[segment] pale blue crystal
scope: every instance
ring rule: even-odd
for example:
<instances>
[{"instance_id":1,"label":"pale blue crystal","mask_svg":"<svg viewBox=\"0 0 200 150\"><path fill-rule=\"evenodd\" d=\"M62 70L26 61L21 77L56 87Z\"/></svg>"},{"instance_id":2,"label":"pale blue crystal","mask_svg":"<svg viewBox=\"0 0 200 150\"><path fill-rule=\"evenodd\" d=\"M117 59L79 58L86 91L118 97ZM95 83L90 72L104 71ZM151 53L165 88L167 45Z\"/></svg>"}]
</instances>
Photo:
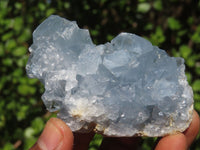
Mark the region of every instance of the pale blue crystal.
<instances>
[{"instance_id":1,"label":"pale blue crystal","mask_svg":"<svg viewBox=\"0 0 200 150\"><path fill-rule=\"evenodd\" d=\"M45 85L45 91L42 98L48 110L52 112L59 110L58 117L65 121L70 128L74 131L93 130L109 136L131 136L136 135L157 136L161 136L185 130L191 122L193 106L193 93L190 86L188 85L184 70L185 70L184 61L182 58L176 58L168 56L166 52L151 44L151 43L143 38L131 33L121 33L110 42L103 45L94 45L87 29L79 29L76 22L72 22L58 16L52 15L36 28L33 34L33 43L29 49L31 53L26 68L28 76L32 78L37 78Z\"/></svg>"}]
</instances>

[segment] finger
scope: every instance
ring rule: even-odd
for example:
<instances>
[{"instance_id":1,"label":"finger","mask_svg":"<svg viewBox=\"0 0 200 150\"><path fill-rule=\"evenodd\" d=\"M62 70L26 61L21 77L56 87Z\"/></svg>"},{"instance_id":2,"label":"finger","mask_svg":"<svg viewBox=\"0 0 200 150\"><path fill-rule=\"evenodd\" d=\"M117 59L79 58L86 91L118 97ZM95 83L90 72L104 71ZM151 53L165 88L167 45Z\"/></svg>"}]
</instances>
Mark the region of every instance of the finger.
<instances>
[{"instance_id":1,"label":"finger","mask_svg":"<svg viewBox=\"0 0 200 150\"><path fill-rule=\"evenodd\" d=\"M193 119L189 127L184 133L186 137L188 146L190 146L194 140L197 135L199 131L200 125L200 121L198 113L195 111L193 113Z\"/></svg>"},{"instance_id":2,"label":"finger","mask_svg":"<svg viewBox=\"0 0 200 150\"><path fill-rule=\"evenodd\" d=\"M94 133L92 132L88 133L74 133L74 143L73 150L88 150L89 145L91 140L93 139Z\"/></svg>"},{"instance_id":3,"label":"finger","mask_svg":"<svg viewBox=\"0 0 200 150\"><path fill-rule=\"evenodd\" d=\"M47 123L41 135L36 143L31 149L32 150L72 150L73 142L73 135L69 127L61 120L57 118L51 118Z\"/></svg>"},{"instance_id":4,"label":"finger","mask_svg":"<svg viewBox=\"0 0 200 150\"><path fill-rule=\"evenodd\" d=\"M185 135L183 133L179 133L175 135L170 135L162 138L157 145L155 149L156 150L186 150L188 148L187 144L187 140Z\"/></svg>"}]
</instances>

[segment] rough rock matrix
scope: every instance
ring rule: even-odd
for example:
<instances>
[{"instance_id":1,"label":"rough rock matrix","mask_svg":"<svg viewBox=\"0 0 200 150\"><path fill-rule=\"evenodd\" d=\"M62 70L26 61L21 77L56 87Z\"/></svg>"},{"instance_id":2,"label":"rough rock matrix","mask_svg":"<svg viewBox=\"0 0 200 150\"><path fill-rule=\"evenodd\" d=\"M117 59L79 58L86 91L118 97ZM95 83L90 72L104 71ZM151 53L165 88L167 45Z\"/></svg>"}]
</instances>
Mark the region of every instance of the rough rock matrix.
<instances>
[{"instance_id":1,"label":"rough rock matrix","mask_svg":"<svg viewBox=\"0 0 200 150\"><path fill-rule=\"evenodd\" d=\"M135 135L148 136L162 136L168 134L172 134L179 131L184 131L189 125L191 121L193 108L193 93L191 87L188 85L184 70L185 70L184 61L182 58L176 58L168 56L166 52L151 44L150 42L134 34L128 33L121 33L110 42L103 45L94 45L91 39L88 30L79 28L76 23L65 19L58 16L52 15L41 24L37 28L33 33L33 43L29 49L30 53L30 57L26 67L28 76L32 78L37 78L45 85L45 91L42 97L44 103L49 111L58 111L58 117L65 121L68 126L74 131L86 131L93 130L108 136L131 136Z\"/></svg>"}]
</instances>

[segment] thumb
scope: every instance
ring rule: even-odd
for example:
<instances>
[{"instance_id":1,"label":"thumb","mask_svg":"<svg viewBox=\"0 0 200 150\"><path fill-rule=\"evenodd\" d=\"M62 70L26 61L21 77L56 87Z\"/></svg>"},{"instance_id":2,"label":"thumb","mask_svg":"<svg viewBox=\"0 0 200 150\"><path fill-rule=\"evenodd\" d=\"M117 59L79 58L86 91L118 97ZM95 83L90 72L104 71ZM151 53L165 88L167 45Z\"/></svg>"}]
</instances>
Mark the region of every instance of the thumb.
<instances>
[{"instance_id":1,"label":"thumb","mask_svg":"<svg viewBox=\"0 0 200 150\"><path fill-rule=\"evenodd\" d=\"M73 142L73 136L72 132L68 126L61 120L57 118L51 118L47 123L43 131L38 140L35 144L30 150L72 150Z\"/></svg>"}]
</instances>

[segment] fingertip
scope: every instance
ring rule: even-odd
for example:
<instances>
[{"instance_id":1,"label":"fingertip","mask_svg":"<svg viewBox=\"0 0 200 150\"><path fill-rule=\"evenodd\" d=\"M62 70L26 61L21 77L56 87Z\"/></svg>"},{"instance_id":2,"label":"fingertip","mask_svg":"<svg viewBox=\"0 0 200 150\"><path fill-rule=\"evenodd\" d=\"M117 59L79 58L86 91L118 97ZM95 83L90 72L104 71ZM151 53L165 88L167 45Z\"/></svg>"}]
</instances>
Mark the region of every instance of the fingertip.
<instances>
[{"instance_id":1,"label":"fingertip","mask_svg":"<svg viewBox=\"0 0 200 150\"><path fill-rule=\"evenodd\" d=\"M178 134L166 136L161 139L158 143L155 149L156 150L186 150L187 148L187 141L185 135L181 133L178 133Z\"/></svg>"},{"instance_id":2,"label":"fingertip","mask_svg":"<svg viewBox=\"0 0 200 150\"><path fill-rule=\"evenodd\" d=\"M37 149L48 150L71 150L73 145L73 136L72 132L68 126L61 120L57 118L51 118L46 124L46 125L41 135L36 143L32 148L31 150Z\"/></svg>"},{"instance_id":3,"label":"fingertip","mask_svg":"<svg viewBox=\"0 0 200 150\"><path fill-rule=\"evenodd\" d=\"M63 137L63 141L62 139L63 144L60 144L60 147L62 147L57 149L70 150L71 150L73 146L74 137L72 132L70 128L66 125L67 124L60 119L56 118L52 118L48 121L50 122L56 126L59 130Z\"/></svg>"},{"instance_id":4,"label":"fingertip","mask_svg":"<svg viewBox=\"0 0 200 150\"><path fill-rule=\"evenodd\" d=\"M190 125L186 131L184 131L184 135L186 136L188 146L190 146L196 137L199 131L200 127L200 121L198 113L194 110L193 114L193 118L191 123L190 124Z\"/></svg>"}]
</instances>

